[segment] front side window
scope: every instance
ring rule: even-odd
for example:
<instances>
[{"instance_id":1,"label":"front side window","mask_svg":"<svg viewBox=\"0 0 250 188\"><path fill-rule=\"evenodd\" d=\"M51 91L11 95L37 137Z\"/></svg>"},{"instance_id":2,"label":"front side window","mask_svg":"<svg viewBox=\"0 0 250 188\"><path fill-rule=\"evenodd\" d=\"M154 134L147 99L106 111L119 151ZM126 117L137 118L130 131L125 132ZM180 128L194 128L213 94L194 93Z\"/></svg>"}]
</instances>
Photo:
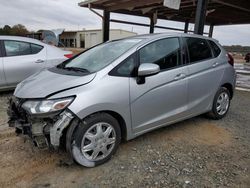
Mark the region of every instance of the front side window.
<instances>
[{"instance_id":1,"label":"front side window","mask_svg":"<svg viewBox=\"0 0 250 188\"><path fill-rule=\"evenodd\" d=\"M166 38L168 39L164 39L153 42L139 50L139 53L140 63L153 63L159 65L161 70L165 70L168 69L173 68L181 64L180 54L180 48L179 39L177 38Z\"/></svg>"},{"instance_id":2,"label":"front side window","mask_svg":"<svg viewBox=\"0 0 250 188\"><path fill-rule=\"evenodd\" d=\"M58 68L67 69L69 70L72 69L84 70L90 73L98 71L105 67L111 63L134 46L142 40L140 39L121 39L123 40L119 40L106 43L97 46L89 50L74 58L59 65Z\"/></svg>"},{"instance_id":3,"label":"front side window","mask_svg":"<svg viewBox=\"0 0 250 188\"><path fill-rule=\"evenodd\" d=\"M186 39L186 43L188 48L189 54L190 63L192 63L200 61L207 59L212 58L212 53L210 48L206 40L204 39L199 38L195 38L187 37Z\"/></svg>"},{"instance_id":4,"label":"front side window","mask_svg":"<svg viewBox=\"0 0 250 188\"><path fill-rule=\"evenodd\" d=\"M4 41L4 45L6 53L6 56L16 56L27 55L36 54L40 52L43 48L44 47L36 44L26 43L28 42L15 41L7 40L9 41Z\"/></svg>"},{"instance_id":5,"label":"front side window","mask_svg":"<svg viewBox=\"0 0 250 188\"><path fill-rule=\"evenodd\" d=\"M9 56L14 56L27 55L32 54L30 46L30 44L25 42L15 41L4 41L5 51L6 49L6 55Z\"/></svg>"}]
</instances>

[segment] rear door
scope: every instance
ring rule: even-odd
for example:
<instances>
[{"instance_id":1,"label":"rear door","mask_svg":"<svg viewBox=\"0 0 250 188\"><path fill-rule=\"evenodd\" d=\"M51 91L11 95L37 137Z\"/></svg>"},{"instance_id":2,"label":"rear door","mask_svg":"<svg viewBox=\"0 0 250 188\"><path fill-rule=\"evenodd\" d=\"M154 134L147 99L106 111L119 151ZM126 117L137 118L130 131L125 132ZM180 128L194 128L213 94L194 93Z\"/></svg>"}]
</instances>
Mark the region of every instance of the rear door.
<instances>
[{"instance_id":1,"label":"rear door","mask_svg":"<svg viewBox=\"0 0 250 188\"><path fill-rule=\"evenodd\" d=\"M6 86L6 82L4 73L3 60L3 51L2 42L0 39L0 87L2 87Z\"/></svg>"},{"instance_id":2,"label":"rear door","mask_svg":"<svg viewBox=\"0 0 250 188\"><path fill-rule=\"evenodd\" d=\"M145 78L145 83L139 85L136 78L130 78L130 101L133 130L137 135L144 132L177 120L178 119L183 117L187 109L187 81L186 77L187 71L187 67L182 65L181 51L181 47L179 38L173 37L154 41L138 50L140 64L145 63L154 63L160 65L161 72L156 75L150 76Z\"/></svg>"},{"instance_id":3,"label":"rear door","mask_svg":"<svg viewBox=\"0 0 250 188\"><path fill-rule=\"evenodd\" d=\"M222 65L215 56L211 49L209 44L206 39L200 38L188 37L184 38L189 54L189 63L188 67L189 71L188 88L188 101L189 115L195 115L206 112L210 109L215 94L219 86L220 81L223 74L223 67Z\"/></svg>"},{"instance_id":4,"label":"rear door","mask_svg":"<svg viewBox=\"0 0 250 188\"><path fill-rule=\"evenodd\" d=\"M6 40L3 43L5 51L5 56L3 59L3 63L7 84L10 86L14 86L26 78L35 73L44 67L45 67L46 55L46 50L43 46L35 44L22 41Z\"/></svg>"}]
</instances>

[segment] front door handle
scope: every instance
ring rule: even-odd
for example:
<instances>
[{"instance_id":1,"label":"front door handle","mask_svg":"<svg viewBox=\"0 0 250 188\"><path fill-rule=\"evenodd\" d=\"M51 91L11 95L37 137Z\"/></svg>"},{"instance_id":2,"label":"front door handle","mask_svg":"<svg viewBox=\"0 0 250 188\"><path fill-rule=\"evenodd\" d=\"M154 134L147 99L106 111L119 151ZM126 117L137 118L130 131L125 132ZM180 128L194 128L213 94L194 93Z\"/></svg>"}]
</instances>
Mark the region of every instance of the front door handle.
<instances>
[{"instance_id":1,"label":"front door handle","mask_svg":"<svg viewBox=\"0 0 250 188\"><path fill-rule=\"evenodd\" d=\"M212 66L213 68L217 66L218 64L218 62L215 62Z\"/></svg>"},{"instance_id":2,"label":"front door handle","mask_svg":"<svg viewBox=\"0 0 250 188\"><path fill-rule=\"evenodd\" d=\"M175 81L180 80L185 78L187 76L185 74L181 73L182 74L177 74L174 79Z\"/></svg>"},{"instance_id":3,"label":"front door handle","mask_svg":"<svg viewBox=\"0 0 250 188\"><path fill-rule=\"evenodd\" d=\"M45 61L43 60L39 59L34 62L36 63L43 63Z\"/></svg>"}]
</instances>

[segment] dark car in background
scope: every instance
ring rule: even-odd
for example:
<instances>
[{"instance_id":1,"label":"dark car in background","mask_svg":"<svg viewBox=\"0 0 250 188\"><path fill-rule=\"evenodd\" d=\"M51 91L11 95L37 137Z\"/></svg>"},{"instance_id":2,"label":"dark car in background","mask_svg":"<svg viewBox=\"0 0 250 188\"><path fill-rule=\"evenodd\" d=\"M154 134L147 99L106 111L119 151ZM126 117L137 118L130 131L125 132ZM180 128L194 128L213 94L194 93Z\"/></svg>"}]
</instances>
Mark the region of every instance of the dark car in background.
<instances>
[{"instance_id":1,"label":"dark car in background","mask_svg":"<svg viewBox=\"0 0 250 188\"><path fill-rule=\"evenodd\" d=\"M245 56L245 58L246 62L250 62L250 53L247 53Z\"/></svg>"}]
</instances>

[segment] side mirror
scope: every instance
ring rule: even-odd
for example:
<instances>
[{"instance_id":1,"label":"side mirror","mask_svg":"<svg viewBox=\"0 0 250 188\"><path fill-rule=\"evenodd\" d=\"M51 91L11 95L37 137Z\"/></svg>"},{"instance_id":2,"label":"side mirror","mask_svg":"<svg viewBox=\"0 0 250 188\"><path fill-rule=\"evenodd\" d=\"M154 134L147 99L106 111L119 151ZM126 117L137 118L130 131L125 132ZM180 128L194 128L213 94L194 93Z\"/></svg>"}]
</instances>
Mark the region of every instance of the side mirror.
<instances>
[{"instance_id":1,"label":"side mirror","mask_svg":"<svg viewBox=\"0 0 250 188\"><path fill-rule=\"evenodd\" d=\"M154 75L159 73L160 72L160 68L159 65L151 63L143 63L145 64L141 64L138 69L138 76L141 77L145 77Z\"/></svg>"},{"instance_id":2,"label":"side mirror","mask_svg":"<svg viewBox=\"0 0 250 188\"><path fill-rule=\"evenodd\" d=\"M159 65L150 63L143 63L145 64L141 64L138 69L138 76L136 80L137 82L137 84L144 84L145 82L145 77L154 75L159 73L160 72L160 68Z\"/></svg>"}]
</instances>

